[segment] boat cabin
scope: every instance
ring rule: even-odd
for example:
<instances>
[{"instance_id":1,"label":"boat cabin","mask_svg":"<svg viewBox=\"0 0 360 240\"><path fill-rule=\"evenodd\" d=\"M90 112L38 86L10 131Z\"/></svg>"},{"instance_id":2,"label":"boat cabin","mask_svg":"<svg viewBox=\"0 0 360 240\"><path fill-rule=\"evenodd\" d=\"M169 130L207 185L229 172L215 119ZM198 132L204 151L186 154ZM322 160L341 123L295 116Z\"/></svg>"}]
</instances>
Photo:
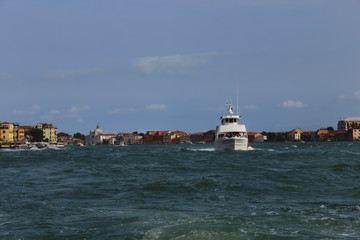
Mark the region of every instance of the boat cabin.
<instances>
[{"instance_id":1,"label":"boat cabin","mask_svg":"<svg viewBox=\"0 0 360 240\"><path fill-rule=\"evenodd\" d=\"M239 122L239 116L233 116L229 117L221 117L221 121L222 125L234 124L238 124Z\"/></svg>"}]
</instances>

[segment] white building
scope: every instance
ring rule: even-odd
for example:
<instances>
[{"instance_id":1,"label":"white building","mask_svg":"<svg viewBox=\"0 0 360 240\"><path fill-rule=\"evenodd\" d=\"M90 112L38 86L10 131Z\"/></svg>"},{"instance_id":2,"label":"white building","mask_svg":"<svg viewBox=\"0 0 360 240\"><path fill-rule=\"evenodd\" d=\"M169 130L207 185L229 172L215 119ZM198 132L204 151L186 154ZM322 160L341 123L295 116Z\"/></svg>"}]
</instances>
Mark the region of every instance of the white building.
<instances>
[{"instance_id":1,"label":"white building","mask_svg":"<svg viewBox=\"0 0 360 240\"><path fill-rule=\"evenodd\" d=\"M90 146L102 144L102 139L101 134L102 136L103 132L99 127L99 124L97 124L97 126L95 130L90 130L90 134L86 136L85 137L85 145L90 145Z\"/></svg>"}]
</instances>

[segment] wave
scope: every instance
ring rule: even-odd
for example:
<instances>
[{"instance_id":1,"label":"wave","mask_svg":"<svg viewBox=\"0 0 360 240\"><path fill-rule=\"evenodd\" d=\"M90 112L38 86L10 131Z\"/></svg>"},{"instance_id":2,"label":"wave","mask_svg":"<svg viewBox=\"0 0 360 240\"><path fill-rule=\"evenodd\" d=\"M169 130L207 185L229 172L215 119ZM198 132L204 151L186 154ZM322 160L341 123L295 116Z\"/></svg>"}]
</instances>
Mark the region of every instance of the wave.
<instances>
[{"instance_id":1,"label":"wave","mask_svg":"<svg viewBox=\"0 0 360 240\"><path fill-rule=\"evenodd\" d=\"M188 148L185 150L196 152L212 152L217 150L214 148Z\"/></svg>"}]
</instances>

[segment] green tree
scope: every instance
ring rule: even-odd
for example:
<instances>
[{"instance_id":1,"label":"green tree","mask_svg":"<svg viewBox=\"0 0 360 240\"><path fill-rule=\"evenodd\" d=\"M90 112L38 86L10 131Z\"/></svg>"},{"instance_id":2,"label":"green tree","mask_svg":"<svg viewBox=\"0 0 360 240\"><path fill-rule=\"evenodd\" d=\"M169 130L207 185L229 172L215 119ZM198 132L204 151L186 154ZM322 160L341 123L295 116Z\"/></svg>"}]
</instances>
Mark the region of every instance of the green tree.
<instances>
[{"instance_id":1,"label":"green tree","mask_svg":"<svg viewBox=\"0 0 360 240\"><path fill-rule=\"evenodd\" d=\"M72 136L64 132L61 132L57 134L58 137L67 136Z\"/></svg>"},{"instance_id":2,"label":"green tree","mask_svg":"<svg viewBox=\"0 0 360 240\"><path fill-rule=\"evenodd\" d=\"M41 129L35 128L31 128L31 130L29 132L30 141L35 142L41 142L43 139L43 133Z\"/></svg>"},{"instance_id":3,"label":"green tree","mask_svg":"<svg viewBox=\"0 0 360 240\"><path fill-rule=\"evenodd\" d=\"M79 132L78 132L74 134L73 137L78 138L84 140L85 140L85 135L84 135Z\"/></svg>"},{"instance_id":4,"label":"green tree","mask_svg":"<svg viewBox=\"0 0 360 240\"><path fill-rule=\"evenodd\" d=\"M330 132L334 132L334 128L331 126L330 126L326 129Z\"/></svg>"}]
</instances>

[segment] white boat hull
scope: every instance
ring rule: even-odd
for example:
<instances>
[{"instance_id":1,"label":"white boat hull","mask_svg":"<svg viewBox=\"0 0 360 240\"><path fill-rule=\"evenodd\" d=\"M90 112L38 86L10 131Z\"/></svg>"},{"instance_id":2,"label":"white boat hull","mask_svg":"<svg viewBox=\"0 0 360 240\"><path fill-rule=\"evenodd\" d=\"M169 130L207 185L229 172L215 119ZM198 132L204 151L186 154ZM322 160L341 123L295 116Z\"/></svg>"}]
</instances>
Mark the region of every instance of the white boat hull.
<instances>
[{"instance_id":1,"label":"white boat hull","mask_svg":"<svg viewBox=\"0 0 360 240\"><path fill-rule=\"evenodd\" d=\"M248 148L248 139L246 138L241 138L233 137L235 138L217 139L215 142L215 148L218 150L247 150Z\"/></svg>"}]
</instances>

